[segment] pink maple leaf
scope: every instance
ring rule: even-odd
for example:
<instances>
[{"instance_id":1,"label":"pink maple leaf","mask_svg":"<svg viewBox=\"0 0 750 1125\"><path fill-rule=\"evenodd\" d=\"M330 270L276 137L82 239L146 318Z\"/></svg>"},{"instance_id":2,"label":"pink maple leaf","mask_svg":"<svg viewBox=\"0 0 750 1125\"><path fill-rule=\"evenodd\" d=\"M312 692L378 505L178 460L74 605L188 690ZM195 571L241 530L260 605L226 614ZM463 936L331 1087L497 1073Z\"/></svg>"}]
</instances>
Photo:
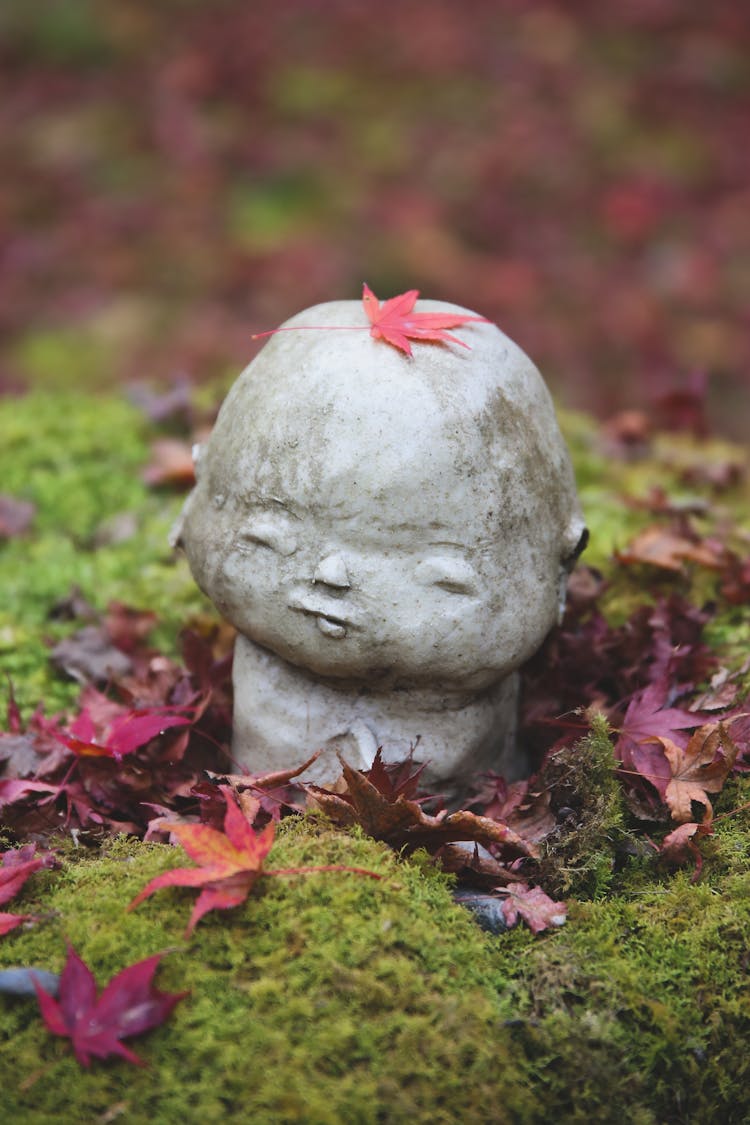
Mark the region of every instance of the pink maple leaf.
<instances>
[{"instance_id":1,"label":"pink maple leaf","mask_svg":"<svg viewBox=\"0 0 750 1125\"><path fill-rule=\"evenodd\" d=\"M452 342L469 349L468 344L445 330L471 322L492 323L483 317L449 311L441 312L415 312L414 307L419 296L419 290L409 290L381 303L366 283L363 286L363 306L370 324L370 336L390 344L409 356L413 356L409 340L429 342ZM365 330L366 326L353 325L339 326L292 325L254 334L252 339L260 339L280 332L306 330Z\"/></svg>"},{"instance_id":2,"label":"pink maple leaf","mask_svg":"<svg viewBox=\"0 0 750 1125\"><path fill-rule=\"evenodd\" d=\"M374 339L382 339L411 357L412 351L409 340L440 342L452 342L468 348L467 344L445 330L470 322L489 323L486 319L481 317L450 312L413 312L419 294L419 290L411 290L390 299L380 302L368 285L363 285L363 305L371 325L370 334Z\"/></svg>"},{"instance_id":3,"label":"pink maple leaf","mask_svg":"<svg viewBox=\"0 0 750 1125\"><path fill-rule=\"evenodd\" d=\"M125 968L110 981L99 997L93 972L69 945L67 959L60 978L57 1001L35 978L34 984L43 1019L48 1029L54 1034L71 1039L77 1060L84 1067L90 1066L92 1056L100 1058L118 1055L137 1065L144 1065L143 1061L120 1040L133 1037L161 1024L187 992L172 994L163 993L152 987L152 980L162 956L158 954Z\"/></svg>"},{"instance_id":4,"label":"pink maple leaf","mask_svg":"<svg viewBox=\"0 0 750 1125\"><path fill-rule=\"evenodd\" d=\"M77 757L110 757L118 761L168 729L189 726L195 721L197 708L191 709L187 715L185 707L179 709L166 707L143 710L123 710L105 723L96 723L88 706L84 708L66 731L57 731L56 735Z\"/></svg>"},{"instance_id":5,"label":"pink maple leaf","mask_svg":"<svg viewBox=\"0 0 750 1125\"><path fill-rule=\"evenodd\" d=\"M53 866L57 860L49 853L35 855L35 844L30 844L18 849L12 849L2 854L0 869L0 905L5 905L20 891L29 877L40 868ZM23 914L0 913L0 937L23 923L32 919L33 915Z\"/></svg>"}]
</instances>

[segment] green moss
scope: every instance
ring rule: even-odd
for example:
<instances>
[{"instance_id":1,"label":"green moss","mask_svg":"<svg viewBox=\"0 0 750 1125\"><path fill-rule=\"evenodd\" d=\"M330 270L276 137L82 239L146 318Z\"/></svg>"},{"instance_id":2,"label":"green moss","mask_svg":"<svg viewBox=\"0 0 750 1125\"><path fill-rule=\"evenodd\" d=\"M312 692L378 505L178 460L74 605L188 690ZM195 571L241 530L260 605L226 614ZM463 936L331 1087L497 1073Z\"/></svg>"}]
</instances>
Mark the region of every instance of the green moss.
<instances>
[{"instance_id":1,"label":"green moss","mask_svg":"<svg viewBox=\"0 0 750 1125\"><path fill-rule=\"evenodd\" d=\"M517 1028L550 1119L572 1122L605 1121L679 1122L708 1121L746 1122L750 1111L749 1060L739 1046L747 1037L750 1012L746 999L744 953L750 933L750 875L729 876L717 887L691 885L687 875L676 875L663 885L612 900L573 904L567 927L550 942L536 943L520 930L497 948L503 970L512 979L502 999L507 1011L524 1012Z\"/></svg>"},{"instance_id":2,"label":"green moss","mask_svg":"<svg viewBox=\"0 0 750 1125\"><path fill-rule=\"evenodd\" d=\"M68 858L62 871L34 875L18 904L43 916L32 929L12 933L0 944L0 965L27 964L60 969L68 938L103 982L125 965L160 950L170 950L158 972L158 988L192 991L165 1025L132 1043L150 1066L138 1070L121 1061L95 1062L90 1072L79 1069L67 1043L46 1033L32 1000L3 1000L0 1006L0 1108L31 1122L92 1120L117 1111L129 1122L228 1120L329 1122L434 1121L500 1122L745 1121L750 1110L749 1063L743 1048L750 1020L745 985L745 957L750 934L750 872L746 869L695 886L687 875L653 875L649 886L623 878L616 898L572 903L565 929L536 938L523 928L488 939L450 899L445 879L423 861L400 862L381 844L332 831L319 819L285 823L268 864L351 863L378 871L382 881L338 873L264 879L243 907L205 917L189 942L182 937L195 892L164 890L129 914L123 908L150 877L185 861L179 850L115 840L101 857Z\"/></svg>"},{"instance_id":3,"label":"green moss","mask_svg":"<svg viewBox=\"0 0 750 1125\"><path fill-rule=\"evenodd\" d=\"M95 607L103 610L111 599L156 611L161 621L153 642L168 653L175 652L178 632L188 617L205 607L183 561L175 558L167 543L168 530L181 506L181 497L148 490L140 477L149 455L149 433L146 421L124 401L110 397L98 399L78 394L35 394L19 399L0 399L0 430L3 434L0 465L2 491L36 505L34 523L27 534L0 544L0 586L4 594L0 610L0 668L13 681L19 702L28 712L42 698L50 711L70 705L78 692L77 685L63 680L49 667L47 641L55 641L81 625L49 621L49 609L76 584ZM132 527L124 539L106 535L107 525L119 516L130 520Z\"/></svg>"},{"instance_id":4,"label":"green moss","mask_svg":"<svg viewBox=\"0 0 750 1125\"><path fill-rule=\"evenodd\" d=\"M315 823L287 826L271 855L270 866L328 862L357 864L383 873L381 882L341 872L265 880L245 906L202 920L189 944L182 938L194 892L165 890L127 915L123 907L150 877L184 860L184 853L166 847L115 843L101 859L83 859L45 877L39 906L47 919L28 932L14 933L0 947L0 962L61 968L67 937L103 982L127 963L172 948L159 971L158 987L192 991L167 1024L132 1045L151 1065L141 1071L115 1060L81 1072L66 1042L49 1036L37 1016L35 1001L2 1002L0 1107L29 1121L92 1121L117 1105L128 1123L207 1120L336 1122L429 1121L483 1120L497 1092L497 1067L508 1071L517 1052L510 1032L502 1027L491 982L491 950L467 915L452 904L443 878L418 865L400 864L383 845L334 833ZM532 1113L534 1098L520 1083L492 1111L499 1122ZM29 882L23 909L37 905Z\"/></svg>"},{"instance_id":5,"label":"green moss","mask_svg":"<svg viewBox=\"0 0 750 1125\"><path fill-rule=\"evenodd\" d=\"M192 991L166 1025L133 1044L151 1065L141 1070L113 1060L81 1072L67 1044L45 1032L33 1001L0 998L0 1110L27 1123L124 1120L128 1123L221 1120L272 1122L635 1122L750 1121L747 1054L746 954L750 924L750 780L734 778L716 799L715 834L699 843L706 862L699 882L670 870L643 845L637 857L623 859L625 828L605 723L597 721L589 738L550 763L555 806L572 809L547 847L539 873L546 887L569 899L569 922L563 929L534 938L525 928L488 939L451 900L447 883L422 855L401 864L379 843L335 833L313 819L283 826L271 866L347 862L384 872L382 882L337 873L263 880L245 906L204 919L189 943L182 936L195 895L179 890L161 892L128 915L123 907L151 876L185 861L180 851L119 841L97 856L68 847L62 871L36 873L12 908L37 912L43 920L0 941L0 964L34 964L60 969L68 937L103 982L125 965L160 950L171 949L158 972L160 988ZM78 690L49 668L47 643L79 626L48 619L49 608L75 583L100 610L112 599L157 611L161 620L153 642L169 654L186 619L206 606L165 543L182 498L146 489L141 478L153 430L137 412L118 399L38 394L0 402L2 491L33 501L38 511L28 534L0 545L0 662L26 711L43 698L49 711L70 704ZM716 576L697 567L676 578L613 563L610 552L657 518L625 501L645 495L656 479L674 499L702 496L710 505L698 525L705 534L744 521L746 498L740 486L720 493L684 483L690 462L730 456L723 447L660 437L645 460L625 464L601 453L595 425L578 415L564 418L593 536L585 561L601 567L610 583L603 609L614 624L647 600L677 589L696 604L718 599L706 636L730 668L743 663L750 638L746 612L717 598ZM125 512L133 533L119 540L102 530Z\"/></svg>"},{"instance_id":6,"label":"green moss","mask_svg":"<svg viewBox=\"0 0 750 1125\"><path fill-rule=\"evenodd\" d=\"M553 811L570 810L552 834L544 841L542 858L539 864L539 877L547 892L558 897L572 894L586 897L598 897L605 893L612 880L616 853L624 838L624 816L620 785L614 773L616 763L605 716L598 714L593 717L590 733L574 745L557 751L546 764L540 779L540 788L553 794Z\"/></svg>"}]
</instances>

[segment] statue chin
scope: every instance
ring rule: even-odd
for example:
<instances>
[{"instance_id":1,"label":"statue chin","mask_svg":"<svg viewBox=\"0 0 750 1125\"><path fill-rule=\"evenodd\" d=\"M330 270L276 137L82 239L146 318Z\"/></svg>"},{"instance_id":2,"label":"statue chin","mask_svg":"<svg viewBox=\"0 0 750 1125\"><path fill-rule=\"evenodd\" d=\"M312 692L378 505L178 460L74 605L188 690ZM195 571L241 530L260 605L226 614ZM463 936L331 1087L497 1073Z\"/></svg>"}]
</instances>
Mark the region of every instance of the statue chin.
<instances>
[{"instance_id":1,"label":"statue chin","mask_svg":"<svg viewBox=\"0 0 750 1125\"><path fill-rule=\"evenodd\" d=\"M235 702L232 749L233 766L244 772L260 773L294 765L319 749L320 757L305 773L305 779L321 785L331 785L340 773L339 753L353 767L368 770L379 747L385 761L402 761L411 753L416 764L427 762L423 776L426 786L451 798L464 788L466 779L492 769L512 780L524 774L526 761L515 745L519 678L516 672L483 693L440 693L430 689L355 693L319 681L244 637L237 636L233 670Z\"/></svg>"}]
</instances>

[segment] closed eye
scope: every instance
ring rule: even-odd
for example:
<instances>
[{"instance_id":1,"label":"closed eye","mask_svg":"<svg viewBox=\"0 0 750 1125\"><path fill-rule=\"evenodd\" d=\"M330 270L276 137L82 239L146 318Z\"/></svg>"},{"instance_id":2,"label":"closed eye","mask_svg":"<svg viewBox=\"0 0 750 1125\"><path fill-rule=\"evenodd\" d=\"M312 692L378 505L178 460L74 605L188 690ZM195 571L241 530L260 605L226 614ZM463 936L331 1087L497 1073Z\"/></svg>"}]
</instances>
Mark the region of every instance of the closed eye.
<instances>
[{"instance_id":1,"label":"closed eye","mask_svg":"<svg viewBox=\"0 0 750 1125\"><path fill-rule=\"evenodd\" d=\"M447 557L435 557L424 560L417 566L415 576L420 585L436 587L454 595L475 596L478 590L478 580L476 572L472 566L464 560Z\"/></svg>"},{"instance_id":2,"label":"closed eye","mask_svg":"<svg viewBox=\"0 0 750 1125\"><path fill-rule=\"evenodd\" d=\"M297 549L297 543L295 538L287 528L278 526L263 517L248 523L239 532L236 537L235 542L238 547L249 546L256 546L264 548L285 556L293 555Z\"/></svg>"},{"instance_id":3,"label":"closed eye","mask_svg":"<svg viewBox=\"0 0 750 1125\"><path fill-rule=\"evenodd\" d=\"M450 593L461 595L472 595L476 593L476 589L473 583L460 581L449 578L443 578L431 584Z\"/></svg>"}]
</instances>

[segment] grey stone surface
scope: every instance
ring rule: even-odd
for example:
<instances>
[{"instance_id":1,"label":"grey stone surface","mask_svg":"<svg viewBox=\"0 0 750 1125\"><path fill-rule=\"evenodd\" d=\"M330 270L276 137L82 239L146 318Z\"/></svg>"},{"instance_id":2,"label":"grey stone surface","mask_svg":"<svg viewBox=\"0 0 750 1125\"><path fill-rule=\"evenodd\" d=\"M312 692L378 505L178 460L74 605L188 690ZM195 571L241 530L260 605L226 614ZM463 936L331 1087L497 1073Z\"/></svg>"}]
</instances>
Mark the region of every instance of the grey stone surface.
<instances>
[{"instance_id":1,"label":"grey stone surface","mask_svg":"<svg viewBox=\"0 0 750 1125\"><path fill-rule=\"evenodd\" d=\"M525 768L515 744L518 667L535 652L562 610L566 581L584 532L571 466L544 382L529 358L493 324L471 323L456 331L470 347L416 342L412 359L371 335L359 302L333 302L301 312L284 326L305 328L274 335L233 386L197 463L197 481L173 537L184 548L197 583L241 634L236 647L234 757L250 772L290 766L316 748L325 751L308 776L325 783L338 774L337 747L352 764L365 769L381 744L386 760L401 758L414 746L416 760L429 760L426 781L450 792L479 770L493 768L515 777ZM468 311L441 302L419 301L417 311Z\"/></svg>"}]
</instances>

